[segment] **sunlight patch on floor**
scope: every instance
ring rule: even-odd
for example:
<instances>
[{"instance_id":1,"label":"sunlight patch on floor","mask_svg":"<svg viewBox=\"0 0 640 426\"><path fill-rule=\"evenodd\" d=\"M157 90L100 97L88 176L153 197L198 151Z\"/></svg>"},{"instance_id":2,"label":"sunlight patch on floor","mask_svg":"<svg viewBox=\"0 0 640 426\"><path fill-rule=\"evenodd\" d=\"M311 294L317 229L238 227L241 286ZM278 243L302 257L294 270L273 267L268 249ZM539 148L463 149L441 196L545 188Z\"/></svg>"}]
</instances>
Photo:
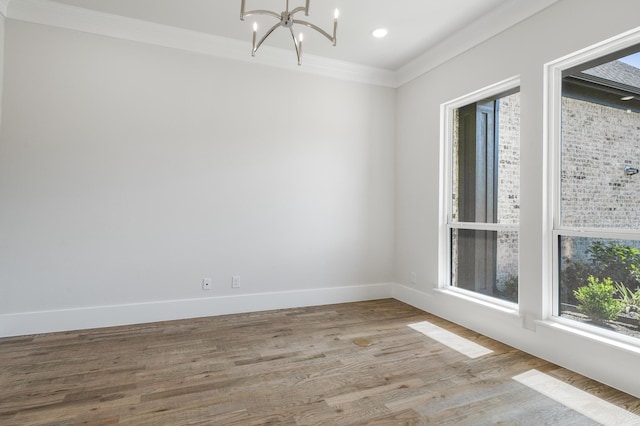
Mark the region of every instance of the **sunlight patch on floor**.
<instances>
[{"instance_id":1,"label":"sunlight patch on floor","mask_svg":"<svg viewBox=\"0 0 640 426\"><path fill-rule=\"evenodd\" d=\"M546 396L585 416L604 425L620 426L633 425L640 425L640 417L619 407L552 377L534 369L513 377L513 379Z\"/></svg>"},{"instance_id":2,"label":"sunlight patch on floor","mask_svg":"<svg viewBox=\"0 0 640 426\"><path fill-rule=\"evenodd\" d=\"M409 327L463 354L470 358L477 358L493 352L493 351L455 334L426 321L410 324Z\"/></svg>"}]
</instances>

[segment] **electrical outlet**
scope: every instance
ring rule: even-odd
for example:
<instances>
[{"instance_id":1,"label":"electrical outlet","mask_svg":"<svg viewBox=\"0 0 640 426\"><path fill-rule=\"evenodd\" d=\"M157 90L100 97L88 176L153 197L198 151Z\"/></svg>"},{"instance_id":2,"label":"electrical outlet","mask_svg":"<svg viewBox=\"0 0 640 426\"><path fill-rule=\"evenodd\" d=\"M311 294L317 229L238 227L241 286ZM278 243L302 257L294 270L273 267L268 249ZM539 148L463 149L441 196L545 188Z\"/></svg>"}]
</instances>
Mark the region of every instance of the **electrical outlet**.
<instances>
[{"instance_id":1,"label":"electrical outlet","mask_svg":"<svg viewBox=\"0 0 640 426\"><path fill-rule=\"evenodd\" d=\"M211 289L212 279L213 278L207 277L206 277L202 279L202 289L205 290L209 290Z\"/></svg>"},{"instance_id":2,"label":"electrical outlet","mask_svg":"<svg viewBox=\"0 0 640 426\"><path fill-rule=\"evenodd\" d=\"M240 276L233 276L232 279L232 288L240 288Z\"/></svg>"},{"instance_id":3,"label":"electrical outlet","mask_svg":"<svg viewBox=\"0 0 640 426\"><path fill-rule=\"evenodd\" d=\"M411 272L410 275L410 283L413 284L417 284L417 274L415 272Z\"/></svg>"}]
</instances>

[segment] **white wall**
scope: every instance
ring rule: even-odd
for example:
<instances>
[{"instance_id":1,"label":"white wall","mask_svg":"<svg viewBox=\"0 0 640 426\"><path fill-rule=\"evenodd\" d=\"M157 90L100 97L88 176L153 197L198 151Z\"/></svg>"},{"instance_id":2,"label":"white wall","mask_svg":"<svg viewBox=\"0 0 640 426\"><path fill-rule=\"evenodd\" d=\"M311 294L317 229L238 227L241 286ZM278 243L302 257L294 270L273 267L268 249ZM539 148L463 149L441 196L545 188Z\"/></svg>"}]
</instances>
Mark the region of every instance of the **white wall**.
<instances>
[{"instance_id":1,"label":"white wall","mask_svg":"<svg viewBox=\"0 0 640 426\"><path fill-rule=\"evenodd\" d=\"M543 325L536 321L543 318L543 289L548 288L542 271L544 198L543 189L543 67L546 63L638 26L640 3L634 0L618 0L612 3L593 0L564 0L520 24L445 63L401 88L398 93L396 211L396 272L399 285L396 291L396 297L461 324L639 396L640 382L627 372L636 370L640 356L638 351L621 349ZM439 163L439 107L443 103L516 75L521 75L521 159L520 306L522 318L434 290L438 285ZM411 287L409 277L412 270L418 275L418 284Z\"/></svg>"},{"instance_id":2,"label":"white wall","mask_svg":"<svg viewBox=\"0 0 640 426\"><path fill-rule=\"evenodd\" d=\"M0 127L2 123L2 100L3 86L4 64L4 51L5 29L5 16L0 12Z\"/></svg>"},{"instance_id":3,"label":"white wall","mask_svg":"<svg viewBox=\"0 0 640 426\"><path fill-rule=\"evenodd\" d=\"M7 19L3 124L0 142L0 276L0 335L232 312L242 310L363 299L390 295L394 263L394 188L395 90L336 80L39 25ZM213 276L213 291L202 291L201 278ZM241 289L231 289L231 275L241 275Z\"/></svg>"}]
</instances>

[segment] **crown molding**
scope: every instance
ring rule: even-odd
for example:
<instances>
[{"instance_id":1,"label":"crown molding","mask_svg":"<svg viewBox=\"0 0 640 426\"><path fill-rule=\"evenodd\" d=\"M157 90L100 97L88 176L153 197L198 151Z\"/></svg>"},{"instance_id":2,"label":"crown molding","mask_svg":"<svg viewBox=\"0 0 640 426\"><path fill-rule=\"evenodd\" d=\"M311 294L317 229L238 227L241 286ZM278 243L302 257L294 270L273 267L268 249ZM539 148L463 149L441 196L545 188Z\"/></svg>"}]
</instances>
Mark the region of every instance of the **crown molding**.
<instances>
[{"instance_id":1,"label":"crown molding","mask_svg":"<svg viewBox=\"0 0 640 426\"><path fill-rule=\"evenodd\" d=\"M433 47L402 67L397 72L397 86L399 87L413 80L470 49L499 34L556 3L561 0L512 0L495 9Z\"/></svg>"},{"instance_id":2,"label":"crown molding","mask_svg":"<svg viewBox=\"0 0 640 426\"><path fill-rule=\"evenodd\" d=\"M12 19L109 37L176 49L239 61L256 63L290 70L294 72L306 73L362 83L396 88L395 72L306 54L304 67L299 67L291 58L291 52L286 50L263 45L264 52L258 57L252 57L248 53L247 43L241 41L140 20L81 8L45 0L0 0L8 3L8 17Z\"/></svg>"},{"instance_id":3,"label":"crown molding","mask_svg":"<svg viewBox=\"0 0 640 426\"><path fill-rule=\"evenodd\" d=\"M245 42L237 40L81 8L45 0L0 0L0 12L8 18L109 37L176 49L228 59L286 69L291 71L386 87L397 88L415 79L447 61L551 6L561 0L511 0L439 43L396 71L372 67L306 54L304 66L300 67L292 60L290 51L269 46L262 46L263 54L255 57L250 56Z\"/></svg>"}]
</instances>

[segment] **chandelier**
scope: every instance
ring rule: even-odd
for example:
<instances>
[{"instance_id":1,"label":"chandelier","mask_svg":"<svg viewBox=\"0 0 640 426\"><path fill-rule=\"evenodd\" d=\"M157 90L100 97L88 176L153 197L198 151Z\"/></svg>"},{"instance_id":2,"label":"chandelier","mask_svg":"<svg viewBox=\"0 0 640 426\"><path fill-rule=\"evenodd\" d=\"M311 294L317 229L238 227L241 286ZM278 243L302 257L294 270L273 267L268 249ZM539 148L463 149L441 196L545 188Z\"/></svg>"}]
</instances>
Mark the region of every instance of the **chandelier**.
<instances>
[{"instance_id":1,"label":"chandelier","mask_svg":"<svg viewBox=\"0 0 640 426\"><path fill-rule=\"evenodd\" d=\"M243 22L245 17L253 15L265 15L275 17L279 22L274 25L257 41L257 36L258 26L255 21L253 25L253 31L252 56L255 56L256 52L273 31L280 27L288 28L291 34L296 52L298 61L298 65L301 65L302 52L303 34L300 32L297 39L292 27L296 24L305 26L317 31L328 39L334 47L336 44L336 35L339 13L338 9L335 9L333 27L333 36L319 27L309 22L303 20L295 19L294 15L300 12L304 12L305 16L309 16L309 12L310 0L306 0L306 5L303 7L297 7L289 11L289 0L286 0L286 7L285 11L278 13L267 10L255 10L245 11L245 4L246 0L242 0L240 18Z\"/></svg>"}]
</instances>

